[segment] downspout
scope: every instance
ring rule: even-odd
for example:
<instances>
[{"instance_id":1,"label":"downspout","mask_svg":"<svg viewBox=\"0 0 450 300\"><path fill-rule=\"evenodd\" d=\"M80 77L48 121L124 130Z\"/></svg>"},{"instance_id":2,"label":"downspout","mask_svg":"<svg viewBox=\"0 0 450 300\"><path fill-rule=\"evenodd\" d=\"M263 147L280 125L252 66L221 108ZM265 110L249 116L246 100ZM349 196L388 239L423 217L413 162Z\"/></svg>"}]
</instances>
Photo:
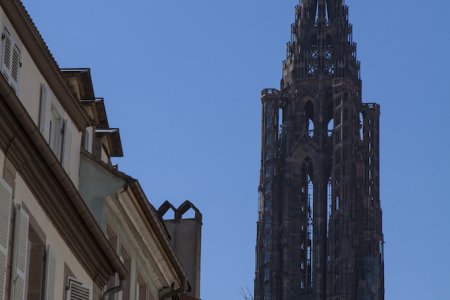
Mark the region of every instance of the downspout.
<instances>
[{"instance_id":1,"label":"downspout","mask_svg":"<svg viewBox=\"0 0 450 300\"><path fill-rule=\"evenodd\" d=\"M182 293L187 292L191 292L191 287L188 282L187 286L187 290L183 288L174 289L175 283L172 283L172 285L173 286L164 288L159 291L158 296L159 300L164 300L168 298L169 297L177 296L181 296Z\"/></svg>"},{"instance_id":2,"label":"downspout","mask_svg":"<svg viewBox=\"0 0 450 300\"><path fill-rule=\"evenodd\" d=\"M102 300L107 300L112 295L121 292L124 288L126 281L127 280L121 279L120 282L119 286L113 287L105 291L102 297Z\"/></svg>"},{"instance_id":3,"label":"downspout","mask_svg":"<svg viewBox=\"0 0 450 300\"><path fill-rule=\"evenodd\" d=\"M167 288L162 290L161 290L159 294L159 300L165 300L169 298L170 296L171 300L173 296L180 296L182 289L180 288L176 290L173 290L173 288Z\"/></svg>"}]
</instances>

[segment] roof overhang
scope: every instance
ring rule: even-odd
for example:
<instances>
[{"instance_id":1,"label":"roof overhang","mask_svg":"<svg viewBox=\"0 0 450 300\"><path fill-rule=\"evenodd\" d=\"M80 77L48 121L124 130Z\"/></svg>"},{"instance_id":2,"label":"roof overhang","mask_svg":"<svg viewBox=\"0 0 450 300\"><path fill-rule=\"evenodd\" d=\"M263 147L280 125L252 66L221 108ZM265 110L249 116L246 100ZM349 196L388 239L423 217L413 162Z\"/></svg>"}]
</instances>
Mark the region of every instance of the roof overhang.
<instances>
[{"instance_id":1,"label":"roof overhang","mask_svg":"<svg viewBox=\"0 0 450 300\"><path fill-rule=\"evenodd\" d=\"M120 134L120 130L117 128L110 128L104 129L100 128L96 128L95 132L97 137L98 136L106 136L108 140L109 148L109 155L112 157L123 157L123 151Z\"/></svg>"}]
</instances>

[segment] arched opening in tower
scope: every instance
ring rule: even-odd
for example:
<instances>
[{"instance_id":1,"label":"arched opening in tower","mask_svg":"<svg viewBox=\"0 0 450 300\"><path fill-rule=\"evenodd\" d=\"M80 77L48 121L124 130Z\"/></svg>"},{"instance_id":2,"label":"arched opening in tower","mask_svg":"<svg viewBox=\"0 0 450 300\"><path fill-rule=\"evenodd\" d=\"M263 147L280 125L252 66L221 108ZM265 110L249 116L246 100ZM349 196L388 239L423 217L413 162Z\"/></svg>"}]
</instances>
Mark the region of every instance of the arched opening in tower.
<instances>
[{"instance_id":1,"label":"arched opening in tower","mask_svg":"<svg viewBox=\"0 0 450 300\"><path fill-rule=\"evenodd\" d=\"M363 115L360 111L359 116L359 123L360 121L359 128L359 133L360 141L363 141L364 137L363 139L364 133L364 120Z\"/></svg>"},{"instance_id":2,"label":"arched opening in tower","mask_svg":"<svg viewBox=\"0 0 450 300\"><path fill-rule=\"evenodd\" d=\"M330 229L330 221L332 213L332 202L333 198L332 187L332 181L331 177L330 177L327 184L327 237L328 237Z\"/></svg>"},{"instance_id":3,"label":"arched opening in tower","mask_svg":"<svg viewBox=\"0 0 450 300\"><path fill-rule=\"evenodd\" d=\"M300 286L302 294L309 294L312 290L314 282L314 230L314 205L315 199L314 188L313 167L310 160L306 159L303 165L302 172L302 195L301 212L302 226L301 252L302 252L300 265L301 271Z\"/></svg>"},{"instance_id":4,"label":"arched opening in tower","mask_svg":"<svg viewBox=\"0 0 450 300\"><path fill-rule=\"evenodd\" d=\"M305 115L305 123L306 131L309 137L313 137L314 135L315 126L314 125L314 107L311 101L308 101L305 106L305 111L304 109Z\"/></svg>"},{"instance_id":5,"label":"arched opening in tower","mask_svg":"<svg viewBox=\"0 0 450 300\"><path fill-rule=\"evenodd\" d=\"M329 137L332 137L334 128L334 119L330 119L327 126L327 133Z\"/></svg>"},{"instance_id":6,"label":"arched opening in tower","mask_svg":"<svg viewBox=\"0 0 450 300\"><path fill-rule=\"evenodd\" d=\"M278 134L280 138L283 132L283 110L280 106L278 109Z\"/></svg>"},{"instance_id":7,"label":"arched opening in tower","mask_svg":"<svg viewBox=\"0 0 450 300\"><path fill-rule=\"evenodd\" d=\"M327 133L328 137L332 137L333 136L334 128L334 111L333 100L329 101L327 106L326 113L327 129Z\"/></svg>"}]
</instances>

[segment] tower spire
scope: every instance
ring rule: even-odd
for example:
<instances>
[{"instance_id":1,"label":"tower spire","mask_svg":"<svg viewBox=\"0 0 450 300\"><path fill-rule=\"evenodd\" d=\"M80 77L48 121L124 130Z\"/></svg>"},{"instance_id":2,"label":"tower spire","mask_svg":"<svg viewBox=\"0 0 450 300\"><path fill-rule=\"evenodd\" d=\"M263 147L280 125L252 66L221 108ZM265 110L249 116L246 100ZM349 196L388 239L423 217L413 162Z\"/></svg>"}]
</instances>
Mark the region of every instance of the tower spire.
<instances>
[{"instance_id":1,"label":"tower spire","mask_svg":"<svg viewBox=\"0 0 450 300\"><path fill-rule=\"evenodd\" d=\"M287 47L287 57L283 64L283 76L280 90L268 89L262 91L263 118L262 123L262 154L259 192L260 198L257 243L257 263L255 281L255 300L323 300L384 299L384 276L383 239L379 193L379 105L363 103L361 97L360 65L356 57L356 46L352 38L352 27L348 18L348 7L343 4L343 0L303 0L296 11L295 22L292 26L292 38Z\"/></svg>"}]
</instances>

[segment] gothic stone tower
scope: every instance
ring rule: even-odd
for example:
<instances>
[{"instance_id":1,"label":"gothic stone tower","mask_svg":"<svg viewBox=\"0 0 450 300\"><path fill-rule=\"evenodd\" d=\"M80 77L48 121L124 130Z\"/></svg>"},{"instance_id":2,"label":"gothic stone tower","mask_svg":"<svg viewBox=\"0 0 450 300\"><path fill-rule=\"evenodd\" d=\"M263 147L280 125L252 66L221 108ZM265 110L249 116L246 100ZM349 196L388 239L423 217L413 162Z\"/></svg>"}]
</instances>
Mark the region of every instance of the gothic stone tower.
<instances>
[{"instance_id":1,"label":"gothic stone tower","mask_svg":"<svg viewBox=\"0 0 450 300\"><path fill-rule=\"evenodd\" d=\"M292 37L287 47L287 58L283 64L283 77L280 90L268 89L262 91L262 156L259 192L260 200L256 254L255 300L325 300L384 300L384 274L382 217L379 194L379 105L363 103L361 93L360 64L356 57L356 45L352 39L352 28L348 19L348 7L340 0L303 0L301 5L296 7L296 19L291 29Z\"/></svg>"}]
</instances>

